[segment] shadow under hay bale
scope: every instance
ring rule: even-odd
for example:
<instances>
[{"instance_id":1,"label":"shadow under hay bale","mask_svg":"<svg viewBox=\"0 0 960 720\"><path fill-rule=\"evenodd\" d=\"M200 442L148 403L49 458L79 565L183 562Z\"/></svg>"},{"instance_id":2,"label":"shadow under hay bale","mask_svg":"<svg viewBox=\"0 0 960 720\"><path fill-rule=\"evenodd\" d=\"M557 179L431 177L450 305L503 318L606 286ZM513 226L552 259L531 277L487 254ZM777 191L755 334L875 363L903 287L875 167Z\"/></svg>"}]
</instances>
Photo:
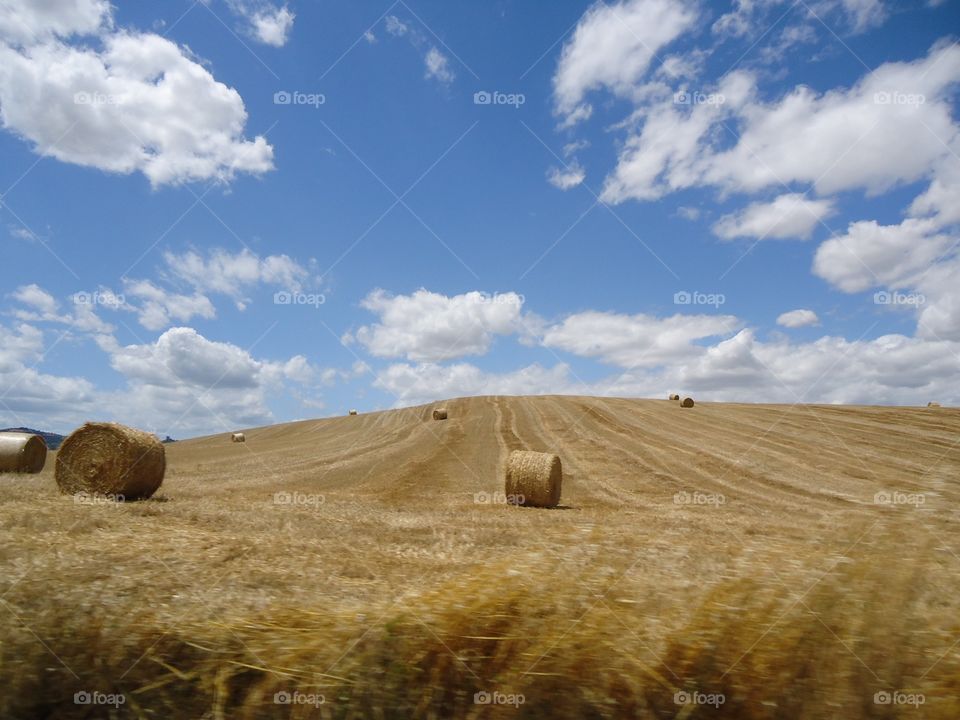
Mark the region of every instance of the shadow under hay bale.
<instances>
[{"instance_id":1,"label":"shadow under hay bale","mask_svg":"<svg viewBox=\"0 0 960 720\"><path fill-rule=\"evenodd\" d=\"M695 404L693 398L687 397L681 401L680 406L684 408L692 408Z\"/></svg>"},{"instance_id":2,"label":"shadow under hay bale","mask_svg":"<svg viewBox=\"0 0 960 720\"><path fill-rule=\"evenodd\" d=\"M432 417L434 421L443 420L447 420L448 416L447 410L442 408L433 410Z\"/></svg>"},{"instance_id":3,"label":"shadow under hay bale","mask_svg":"<svg viewBox=\"0 0 960 720\"><path fill-rule=\"evenodd\" d=\"M246 441L245 434L237 432L239 433L233 433L231 437L231 441L237 443L241 443Z\"/></svg>"},{"instance_id":4,"label":"shadow under hay bale","mask_svg":"<svg viewBox=\"0 0 960 720\"><path fill-rule=\"evenodd\" d=\"M0 434L0 472L19 473L39 473L44 468L47 452L47 447L43 438L38 435L28 433L4 432Z\"/></svg>"},{"instance_id":5,"label":"shadow under hay bale","mask_svg":"<svg viewBox=\"0 0 960 720\"><path fill-rule=\"evenodd\" d=\"M132 500L149 498L161 486L166 468L164 445L151 434L113 423L86 423L71 434L62 444L56 457L55 478L61 492L68 494L85 493L113 496L119 499Z\"/></svg>"},{"instance_id":6,"label":"shadow under hay bale","mask_svg":"<svg viewBox=\"0 0 960 720\"><path fill-rule=\"evenodd\" d=\"M510 453L507 461L505 475L505 493L509 503L534 507L556 507L560 501L562 481L562 467L560 459L556 454L517 450Z\"/></svg>"}]
</instances>

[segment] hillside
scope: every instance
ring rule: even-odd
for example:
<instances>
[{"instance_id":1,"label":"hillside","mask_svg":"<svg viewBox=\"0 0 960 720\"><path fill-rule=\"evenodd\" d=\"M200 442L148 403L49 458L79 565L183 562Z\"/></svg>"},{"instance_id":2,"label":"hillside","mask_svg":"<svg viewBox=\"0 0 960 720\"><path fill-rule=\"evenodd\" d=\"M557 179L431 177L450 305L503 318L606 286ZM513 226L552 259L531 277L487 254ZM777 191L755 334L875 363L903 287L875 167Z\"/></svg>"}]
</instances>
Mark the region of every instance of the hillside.
<instances>
[{"instance_id":1,"label":"hillside","mask_svg":"<svg viewBox=\"0 0 960 720\"><path fill-rule=\"evenodd\" d=\"M52 455L41 476L2 477L0 489L0 664L8 681L0 692L0 716L89 717L70 700L79 691L125 694L124 712L201 717L746 717L918 717L916 704L875 702L876 692L922 693L924 718L960 715L960 512L960 410L917 408L700 404L688 410L666 401L560 397L482 397L447 401L450 420L432 423L430 406L250 429L242 445L221 434L167 445L168 472L158 497L129 505L83 504L55 492ZM557 452L565 465L561 509L514 508L498 502L505 456L519 447ZM310 702L275 702L276 693L299 693Z\"/></svg>"}]
</instances>

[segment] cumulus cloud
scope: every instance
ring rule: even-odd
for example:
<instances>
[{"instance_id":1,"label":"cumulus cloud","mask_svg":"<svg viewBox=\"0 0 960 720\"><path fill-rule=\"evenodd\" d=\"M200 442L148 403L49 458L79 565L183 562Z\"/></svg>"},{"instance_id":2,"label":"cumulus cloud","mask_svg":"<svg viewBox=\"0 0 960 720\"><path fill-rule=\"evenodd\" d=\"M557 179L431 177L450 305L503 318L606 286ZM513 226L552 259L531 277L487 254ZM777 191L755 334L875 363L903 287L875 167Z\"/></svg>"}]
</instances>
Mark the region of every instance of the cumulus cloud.
<instances>
[{"instance_id":1,"label":"cumulus cloud","mask_svg":"<svg viewBox=\"0 0 960 720\"><path fill-rule=\"evenodd\" d=\"M727 315L676 315L665 318L642 314L630 315L605 312L588 311L568 316L561 323L547 328L542 341L545 346L563 350L581 356L598 358L604 362L625 367L650 367L697 355L704 350L693 341L729 334L743 325L736 317Z\"/></svg>"},{"instance_id":2,"label":"cumulus cloud","mask_svg":"<svg viewBox=\"0 0 960 720\"><path fill-rule=\"evenodd\" d=\"M19 47L0 42L0 120L5 128L33 144L36 153L66 162L124 174L141 172L156 186L202 180L230 181L236 173L262 173L273 168L273 150L262 135L250 141L242 137L247 115L239 93L220 82L187 51L155 34L110 30L109 4L80 0L54 0L37 4L15 3L15 15L6 16L7 36L13 33L26 41ZM59 35L100 32L100 46L72 45Z\"/></svg>"},{"instance_id":3,"label":"cumulus cloud","mask_svg":"<svg viewBox=\"0 0 960 720\"><path fill-rule=\"evenodd\" d=\"M279 7L255 13L250 19L255 37L262 43L275 47L281 47L285 45L294 22L295 16L287 7Z\"/></svg>"},{"instance_id":4,"label":"cumulus cloud","mask_svg":"<svg viewBox=\"0 0 960 720\"><path fill-rule=\"evenodd\" d=\"M641 79L660 50L693 26L698 17L691 5L675 0L626 0L609 5L598 3L589 9L580 20L571 38L564 46L553 81L556 111L569 126L590 115L590 105L584 100L589 91L605 88L621 97L631 97L636 83Z\"/></svg>"},{"instance_id":5,"label":"cumulus cloud","mask_svg":"<svg viewBox=\"0 0 960 720\"><path fill-rule=\"evenodd\" d=\"M63 311L58 300L51 294L36 284L31 284L18 288L12 295L13 299L26 307L14 308L11 314L21 321L62 324L74 330L96 333L111 333L115 329L97 315L94 304L88 301L92 294L80 293L72 297L68 309ZM102 288L95 293L99 304L116 309L122 302L110 289Z\"/></svg>"},{"instance_id":6,"label":"cumulus cloud","mask_svg":"<svg viewBox=\"0 0 960 720\"><path fill-rule=\"evenodd\" d=\"M550 184L562 190L568 190L578 186L585 180L585 171L577 161L573 161L563 169L556 167L551 167L547 174L547 179Z\"/></svg>"},{"instance_id":7,"label":"cumulus cloud","mask_svg":"<svg viewBox=\"0 0 960 720\"><path fill-rule=\"evenodd\" d=\"M150 330L158 331L168 327L175 322L188 322L195 317L210 319L216 317L216 311L210 299L201 293L193 293L189 295L173 292L158 286L147 280L128 280L125 285L125 294L137 302L130 304L136 311L141 325Z\"/></svg>"},{"instance_id":8,"label":"cumulus cloud","mask_svg":"<svg viewBox=\"0 0 960 720\"><path fill-rule=\"evenodd\" d=\"M272 285L293 292L299 292L309 273L307 269L286 255L272 255L261 258L247 248L235 253L217 248L209 251L206 257L193 250L179 254L171 252L163 253L169 274L190 284L195 289L204 292L219 293L238 299L250 287L260 284Z\"/></svg>"},{"instance_id":9,"label":"cumulus cloud","mask_svg":"<svg viewBox=\"0 0 960 720\"><path fill-rule=\"evenodd\" d=\"M451 70L448 58L435 47L431 47L428 51L424 59L426 68L425 76L429 79L435 79L443 83L451 83L455 78L455 73Z\"/></svg>"},{"instance_id":10,"label":"cumulus cloud","mask_svg":"<svg viewBox=\"0 0 960 720\"><path fill-rule=\"evenodd\" d=\"M807 309L798 309L786 312L777 317L777 324L789 328L797 328L818 325L820 320L814 311Z\"/></svg>"},{"instance_id":11,"label":"cumulus cloud","mask_svg":"<svg viewBox=\"0 0 960 720\"><path fill-rule=\"evenodd\" d=\"M569 377L569 366L560 362L550 369L534 364L506 373L489 373L469 363L458 363L448 366L433 364L393 364L377 374L373 385L394 397L398 406L421 404L435 400L461 396L496 395L529 395L574 392L576 387Z\"/></svg>"},{"instance_id":12,"label":"cumulus cloud","mask_svg":"<svg viewBox=\"0 0 960 720\"><path fill-rule=\"evenodd\" d=\"M754 203L736 213L724 216L712 228L716 235L727 240L739 237L749 237L759 239L788 239L792 238L809 239L813 230L822 220L833 212L833 202L828 199L810 199L799 193L782 194L772 201Z\"/></svg>"},{"instance_id":13,"label":"cumulus cloud","mask_svg":"<svg viewBox=\"0 0 960 720\"><path fill-rule=\"evenodd\" d=\"M356 332L343 337L345 342L358 342L375 356L393 358L402 357L415 362L431 362L487 353L496 335L507 335L521 332L524 326L521 314L523 298L512 292L492 296L476 291L450 297L421 288L412 294L392 296L381 290L372 291L360 305L379 316L379 323L359 328Z\"/></svg>"}]
</instances>

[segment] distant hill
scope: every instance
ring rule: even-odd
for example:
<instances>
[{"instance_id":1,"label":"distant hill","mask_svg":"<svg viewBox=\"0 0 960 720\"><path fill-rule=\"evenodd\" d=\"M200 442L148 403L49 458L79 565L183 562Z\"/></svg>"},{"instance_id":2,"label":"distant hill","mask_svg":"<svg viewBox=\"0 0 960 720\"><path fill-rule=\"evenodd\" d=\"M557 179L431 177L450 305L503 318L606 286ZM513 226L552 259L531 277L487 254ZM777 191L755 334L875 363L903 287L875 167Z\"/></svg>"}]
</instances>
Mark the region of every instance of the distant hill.
<instances>
[{"instance_id":1,"label":"distant hill","mask_svg":"<svg viewBox=\"0 0 960 720\"><path fill-rule=\"evenodd\" d=\"M56 450L66 437L55 433L45 432L23 427L17 427L15 428L7 428L0 430L0 432L19 432L39 435L43 438L49 450Z\"/></svg>"}]
</instances>

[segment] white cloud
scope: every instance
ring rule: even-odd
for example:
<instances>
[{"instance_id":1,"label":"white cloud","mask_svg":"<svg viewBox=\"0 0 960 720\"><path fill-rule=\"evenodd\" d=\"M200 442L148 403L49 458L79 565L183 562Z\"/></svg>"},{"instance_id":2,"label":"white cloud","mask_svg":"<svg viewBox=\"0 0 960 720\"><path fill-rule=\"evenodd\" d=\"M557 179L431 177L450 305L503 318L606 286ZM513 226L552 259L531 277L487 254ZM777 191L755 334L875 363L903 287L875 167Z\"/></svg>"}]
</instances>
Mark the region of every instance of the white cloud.
<instances>
[{"instance_id":1,"label":"white cloud","mask_svg":"<svg viewBox=\"0 0 960 720\"><path fill-rule=\"evenodd\" d=\"M398 406L419 404L441 399L463 396L494 395L534 395L538 394L572 392L575 387L570 381L568 365L560 363L549 369L535 364L508 373L489 373L469 363L459 363L449 366L430 364L411 365L407 364L394 364L378 373L373 385L396 398Z\"/></svg>"},{"instance_id":2,"label":"white cloud","mask_svg":"<svg viewBox=\"0 0 960 720\"><path fill-rule=\"evenodd\" d=\"M210 72L174 43L157 35L131 32L103 32L98 48L70 45L57 38L15 49L0 42L0 118L4 127L34 144L36 153L67 162L123 174L142 171L154 186L210 179L229 181L237 172L260 173L273 169L273 150L263 136L248 141L242 136L247 115L239 93L214 79Z\"/></svg>"},{"instance_id":3,"label":"white cloud","mask_svg":"<svg viewBox=\"0 0 960 720\"><path fill-rule=\"evenodd\" d=\"M604 362L625 367L651 367L695 356L705 351L693 341L729 334L743 325L736 317L725 315L676 315L662 319L645 314L629 315L604 312L588 311L569 316L560 323L546 329L542 341L545 346L564 350L581 356L598 358Z\"/></svg>"},{"instance_id":4,"label":"white cloud","mask_svg":"<svg viewBox=\"0 0 960 720\"><path fill-rule=\"evenodd\" d=\"M198 291L224 294L236 299L240 297L247 289L258 284L272 285L294 293L300 291L309 274L307 269L286 255L272 255L261 258L246 248L235 254L218 248L209 251L206 258L193 250L180 254L169 252L164 253L164 260L171 275L187 282Z\"/></svg>"},{"instance_id":5,"label":"white cloud","mask_svg":"<svg viewBox=\"0 0 960 720\"><path fill-rule=\"evenodd\" d=\"M615 171L607 178L603 198L613 203L629 199L652 200L679 189L712 185L724 191L752 192L793 183L811 184L820 195L861 188L873 194L929 176L933 167L948 157L948 146L959 132L953 119L950 90L960 79L960 47L937 44L926 57L915 61L883 64L851 88L818 93L801 85L770 104L756 101L755 78L746 72L728 74L716 91L726 99L720 106L698 105L683 113L668 96L642 106L635 115L643 126L626 139ZM722 124L739 124L739 137L732 147L720 148L730 133Z\"/></svg>"},{"instance_id":6,"label":"white cloud","mask_svg":"<svg viewBox=\"0 0 960 720\"><path fill-rule=\"evenodd\" d=\"M175 293L162 288L147 280L129 280L125 285L125 294L141 302L135 307L141 325L150 330L158 331L168 327L174 322L188 322L195 317L211 319L217 315L215 309L209 298L199 292L188 295Z\"/></svg>"},{"instance_id":7,"label":"white cloud","mask_svg":"<svg viewBox=\"0 0 960 720\"><path fill-rule=\"evenodd\" d=\"M263 43L275 47L281 47L285 45L294 22L295 16L286 6L264 10L256 13L250 18L255 38Z\"/></svg>"},{"instance_id":8,"label":"white cloud","mask_svg":"<svg viewBox=\"0 0 960 720\"><path fill-rule=\"evenodd\" d=\"M391 296L380 289L370 293L360 305L380 316L377 324L362 327L344 338L345 342L357 341L376 357L404 357L415 362L432 362L470 355L482 355L488 351L496 335L508 335L523 331L521 313L523 298L512 292L491 296L475 291L451 297L421 289L410 295Z\"/></svg>"},{"instance_id":9,"label":"white cloud","mask_svg":"<svg viewBox=\"0 0 960 720\"><path fill-rule=\"evenodd\" d=\"M777 324L788 328L797 328L809 326L814 326L819 324L819 319L817 315L814 311L807 309L798 309L786 312L780 315L777 319Z\"/></svg>"},{"instance_id":10,"label":"white cloud","mask_svg":"<svg viewBox=\"0 0 960 720\"><path fill-rule=\"evenodd\" d=\"M75 34L82 35L96 33L102 28L111 24L109 0L4 0L0 13L0 40L6 40L14 44L27 45L56 36L66 37Z\"/></svg>"},{"instance_id":11,"label":"white cloud","mask_svg":"<svg viewBox=\"0 0 960 720\"><path fill-rule=\"evenodd\" d=\"M398 37L406 35L409 30L409 27L395 16L393 15L388 15L385 19L385 29L390 34Z\"/></svg>"},{"instance_id":12,"label":"white cloud","mask_svg":"<svg viewBox=\"0 0 960 720\"><path fill-rule=\"evenodd\" d=\"M547 177L548 182L555 187L562 190L568 190L578 186L585 180L585 171L575 159L567 165L564 169L557 167L552 167L548 170Z\"/></svg>"},{"instance_id":13,"label":"white cloud","mask_svg":"<svg viewBox=\"0 0 960 720\"><path fill-rule=\"evenodd\" d=\"M721 16L712 26L713 32L722 38L741 38L749 36L759 42L777 21L786 15L800 16L807 27L825 23L830 27L835 24L834 15L844 27L837 26L837 31L859 33L882 24L888 15L883 0L812 0L799 6L789 0L736 0L733 10Z\"/></svg>"},{"instance_id":14,"label":"white cloud","mask_svg":"<svg viewBox=\"0 0 960 720\"><path fill-rule=\"evenodd\" d=\"M760 239L785 239L792 238L809 239L813 230L822 220L833 212L833 202L828 199L812 200L800 193L782 194L772 201L753 203L739 212L722 217L713 227L714 234L724 239L731 239L739 237L750 237Z\"/></svg>"},{"instance_id":15,"label":"white cloud","mask_svg":"<svg viewBox=\"0 0 960 720\"><path fill-rule=\"evenodd\" d=\"M78 295L72 298L67 312L61 312L59 303L54 296L36 284L19 287L12 295L13 299L28 307L14 309L11 314L21 321L51 323L65 325L72 329L92 333L111 333L115 329L111 325L105 322L97 315L93 304L86 302L78 302ZM102 298L105 306L113 299L113 309L117 309L116 295L105 288L97 291L98 299Z\"/></svg>"},{"instance_id":16,"label":"white cloud","mask_svg":"<svg viewBox=\"0 0 960 720\"><path fill-rule=\"evenodd\" d=\"M19 287L13 294L14 299L22 303L30 306L43 313L55 313L58 308L58 303L52 295L35 284L34 284Z\"/></svg>"},{"instance_id":17,"label":"white cloud","mask_svg":"<svg viewBox=\"0 0 960 720\"><path fill-rule=\"evenodd\" d=\"M698 14L687 4L673 0L626 0L612 5L596 3L581 18L572 37L565 45L553 80L556 109L569 125L589 115L589 104L583 101L588 92L605 87L618 96L629 97L659 51L693 26Z\"/></svg>"},{"instance_id":18,"label":"white cloud","mask_svg":"<svg viewBox=\"0 0 960 720\"><path fill-rule=\"evenodd\" d=\"M426 74L424 75L429 79L435 79L443 83L451 83L455 78L455 73L450 69L448 58L444 55L435 47L431 47L425 57Z\"/></svg>"}]
</instances>

